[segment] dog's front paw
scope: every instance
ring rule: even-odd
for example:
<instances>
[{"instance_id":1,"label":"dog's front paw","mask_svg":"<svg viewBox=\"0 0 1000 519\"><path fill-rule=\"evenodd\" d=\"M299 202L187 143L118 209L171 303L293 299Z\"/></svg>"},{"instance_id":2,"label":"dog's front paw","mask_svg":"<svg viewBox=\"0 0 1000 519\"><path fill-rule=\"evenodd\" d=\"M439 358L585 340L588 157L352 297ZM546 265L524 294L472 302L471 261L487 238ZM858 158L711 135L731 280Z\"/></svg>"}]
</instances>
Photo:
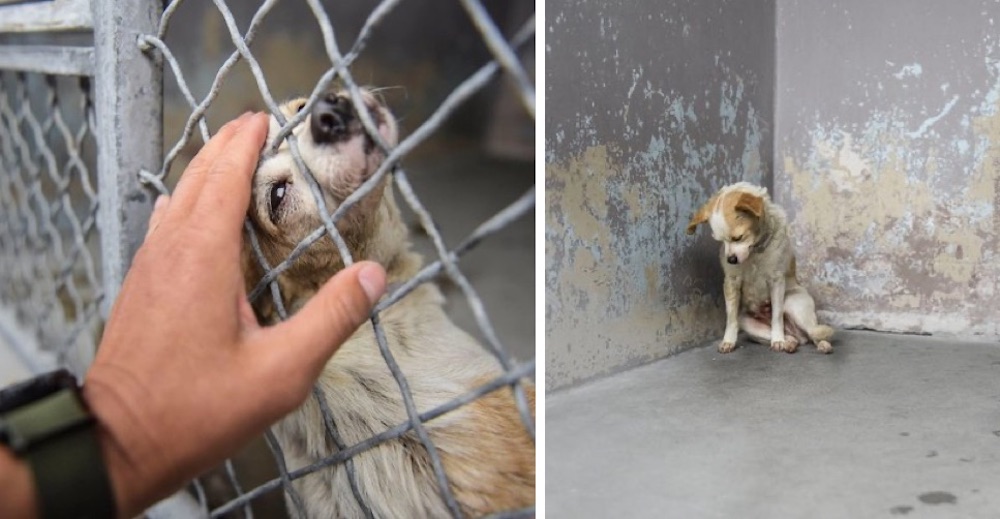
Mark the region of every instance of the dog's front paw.
<instances>
[{"instance_id":1,"label":"dog's front paw","mask_svg":"<svg viewBox=\"0 0 1000 519\"><path fill-rule=\"evenodd\" d=\"M832 353L832 346L829 342L824 340L821 340L816 343L817 349L820 352L826 354Z\"/></svg>"},{"instance_id":2,"label":"dog's front paw","mask_svg":"<svg viewBox=\"0 0 1000 519\"><path fill-rule=\"evenodd\" d=\"M718 349L719 353L723 353L723 354L732 352L736 346L735 342L724 341L719 344Z\"/></svg>"},{"instance_id":3,"label":"dog's front paw","mask_svg":"<svg viewBox=\"0 0 1000 519\"><path fill-rule=\"evenodd\" d=\"M770 346L771 350L781 352L793 353L797 350L798 346L798 341L793 338L787 338L784 340L780 340L772 341Z\"/></svg>"}]
</instances>

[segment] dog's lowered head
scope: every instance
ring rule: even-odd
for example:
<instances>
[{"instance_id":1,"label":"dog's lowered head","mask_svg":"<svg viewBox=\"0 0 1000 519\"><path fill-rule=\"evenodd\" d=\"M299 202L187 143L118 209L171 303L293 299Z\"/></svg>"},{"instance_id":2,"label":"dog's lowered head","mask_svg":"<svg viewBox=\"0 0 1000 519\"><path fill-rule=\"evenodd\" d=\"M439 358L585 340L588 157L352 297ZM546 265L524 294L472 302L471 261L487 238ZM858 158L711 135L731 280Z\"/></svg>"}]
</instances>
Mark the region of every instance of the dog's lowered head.
<instances>
[{"instance_id":1,"label":"dog's lowered head","mask_svg":"<svg viewBox=\"0 0 1000 519\"><path fill-rule=\"evenodd\" d=\"M743 264L755 248L763 247L770 237L763 223L766 217L768 195L766 189L744 182L740 182L721 189L693 215L686 229L688 234L693 234L700 223L709 223L714 239L723 243L725 261L732 265Z\"/></svg>"}]
</instances>

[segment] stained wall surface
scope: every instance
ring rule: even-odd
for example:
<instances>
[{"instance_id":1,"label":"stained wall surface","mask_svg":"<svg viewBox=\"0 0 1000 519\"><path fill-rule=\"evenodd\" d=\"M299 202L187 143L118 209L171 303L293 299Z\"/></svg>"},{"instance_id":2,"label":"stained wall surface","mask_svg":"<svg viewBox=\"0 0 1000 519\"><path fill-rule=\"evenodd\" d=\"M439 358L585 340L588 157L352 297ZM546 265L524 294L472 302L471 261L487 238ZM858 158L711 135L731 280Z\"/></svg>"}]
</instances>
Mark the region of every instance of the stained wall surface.
<instances>
[{"instance_id":1,"label":"stained wall surface","mask_svg":"<svg viewBox=\"0 0 1000 519\"><path fill-rule=\"evenodd\" d=\"M792 219L801 279L811 288L823 316L837 326L1000 339L1000 153L1000 3L993 0L950 2L931 0L841 0L833 2L777 0L777 75L774 190Z\"/></svg>"},{"instance_id":2,"label":"stained wall surface","mask_svg":"<svg viewBox=\"0 0 1000 519\"><path fill-rule=\"evenodd\" d=\"M553 0L546 4L546 270L546 383L549 390L643 363L720 335L724 322L718 249L704 230L693 238L683 231L692 212L720 186L740 179L771 184L772 152L771 124L774 66L774 0L623 0L604 2Z\"/></svg>"}]
</instances>

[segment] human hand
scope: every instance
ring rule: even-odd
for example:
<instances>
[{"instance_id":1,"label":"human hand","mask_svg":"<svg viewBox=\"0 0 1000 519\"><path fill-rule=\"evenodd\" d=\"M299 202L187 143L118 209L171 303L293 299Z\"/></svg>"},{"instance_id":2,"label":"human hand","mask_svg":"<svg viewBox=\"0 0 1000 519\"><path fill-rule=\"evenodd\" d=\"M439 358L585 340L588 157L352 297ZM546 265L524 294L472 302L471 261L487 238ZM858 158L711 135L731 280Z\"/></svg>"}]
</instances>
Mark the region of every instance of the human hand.
<instances>
[{"instance_id":1,"label":"human hand","mask_svg":"<svg viewBox=\"0 0 1000 519\"><path fill-rule=\"evenodd\" d=\"M372 306L385 290L385 272L378 264L361 262L337 274L290 320L272 327L260 328L247 301L239 260L243 223L250 196L251 179L269 124L265 114L245 115L223 127L200 151L185 171L172 197L157 200L144 244L136 254L108 320L96 358L85 378L84 396L98 420L105 456L120 515L132 516L232 454L271 424L302 403L327 360L368 316Z\"/></svg>"}]
</instances>

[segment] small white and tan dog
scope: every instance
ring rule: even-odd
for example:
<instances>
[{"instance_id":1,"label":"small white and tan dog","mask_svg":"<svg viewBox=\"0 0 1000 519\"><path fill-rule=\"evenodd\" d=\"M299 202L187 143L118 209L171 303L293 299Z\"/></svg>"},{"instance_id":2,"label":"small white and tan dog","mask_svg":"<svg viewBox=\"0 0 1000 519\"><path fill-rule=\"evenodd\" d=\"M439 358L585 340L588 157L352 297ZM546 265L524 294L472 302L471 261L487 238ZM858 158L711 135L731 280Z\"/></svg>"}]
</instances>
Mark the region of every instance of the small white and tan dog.
<instances>
[{"instance_id":1,"label":"small white and tan dog","mask_svg":"<svg viewBox=\"0 0 1000 519\"><path fill-rule=\"evenodd\" d=\"M829 340L834 332L831 327L818 324L812 297L797 281L794 256L788 233L786 216L783 210L771 201L766 189L746 182L740 182L722 188L693 215L687 227L687 234L693 234L700 223L709 223L714 239L723 243L720 252L724 274L724 290L727 320L724 336L718 348L721 353L731 352L735 348L739 329L745 331L751 339L767 344L775 351L795 352L800 343L811 342L823 353L833 352Z\"/></svg>"}]
</instances>

